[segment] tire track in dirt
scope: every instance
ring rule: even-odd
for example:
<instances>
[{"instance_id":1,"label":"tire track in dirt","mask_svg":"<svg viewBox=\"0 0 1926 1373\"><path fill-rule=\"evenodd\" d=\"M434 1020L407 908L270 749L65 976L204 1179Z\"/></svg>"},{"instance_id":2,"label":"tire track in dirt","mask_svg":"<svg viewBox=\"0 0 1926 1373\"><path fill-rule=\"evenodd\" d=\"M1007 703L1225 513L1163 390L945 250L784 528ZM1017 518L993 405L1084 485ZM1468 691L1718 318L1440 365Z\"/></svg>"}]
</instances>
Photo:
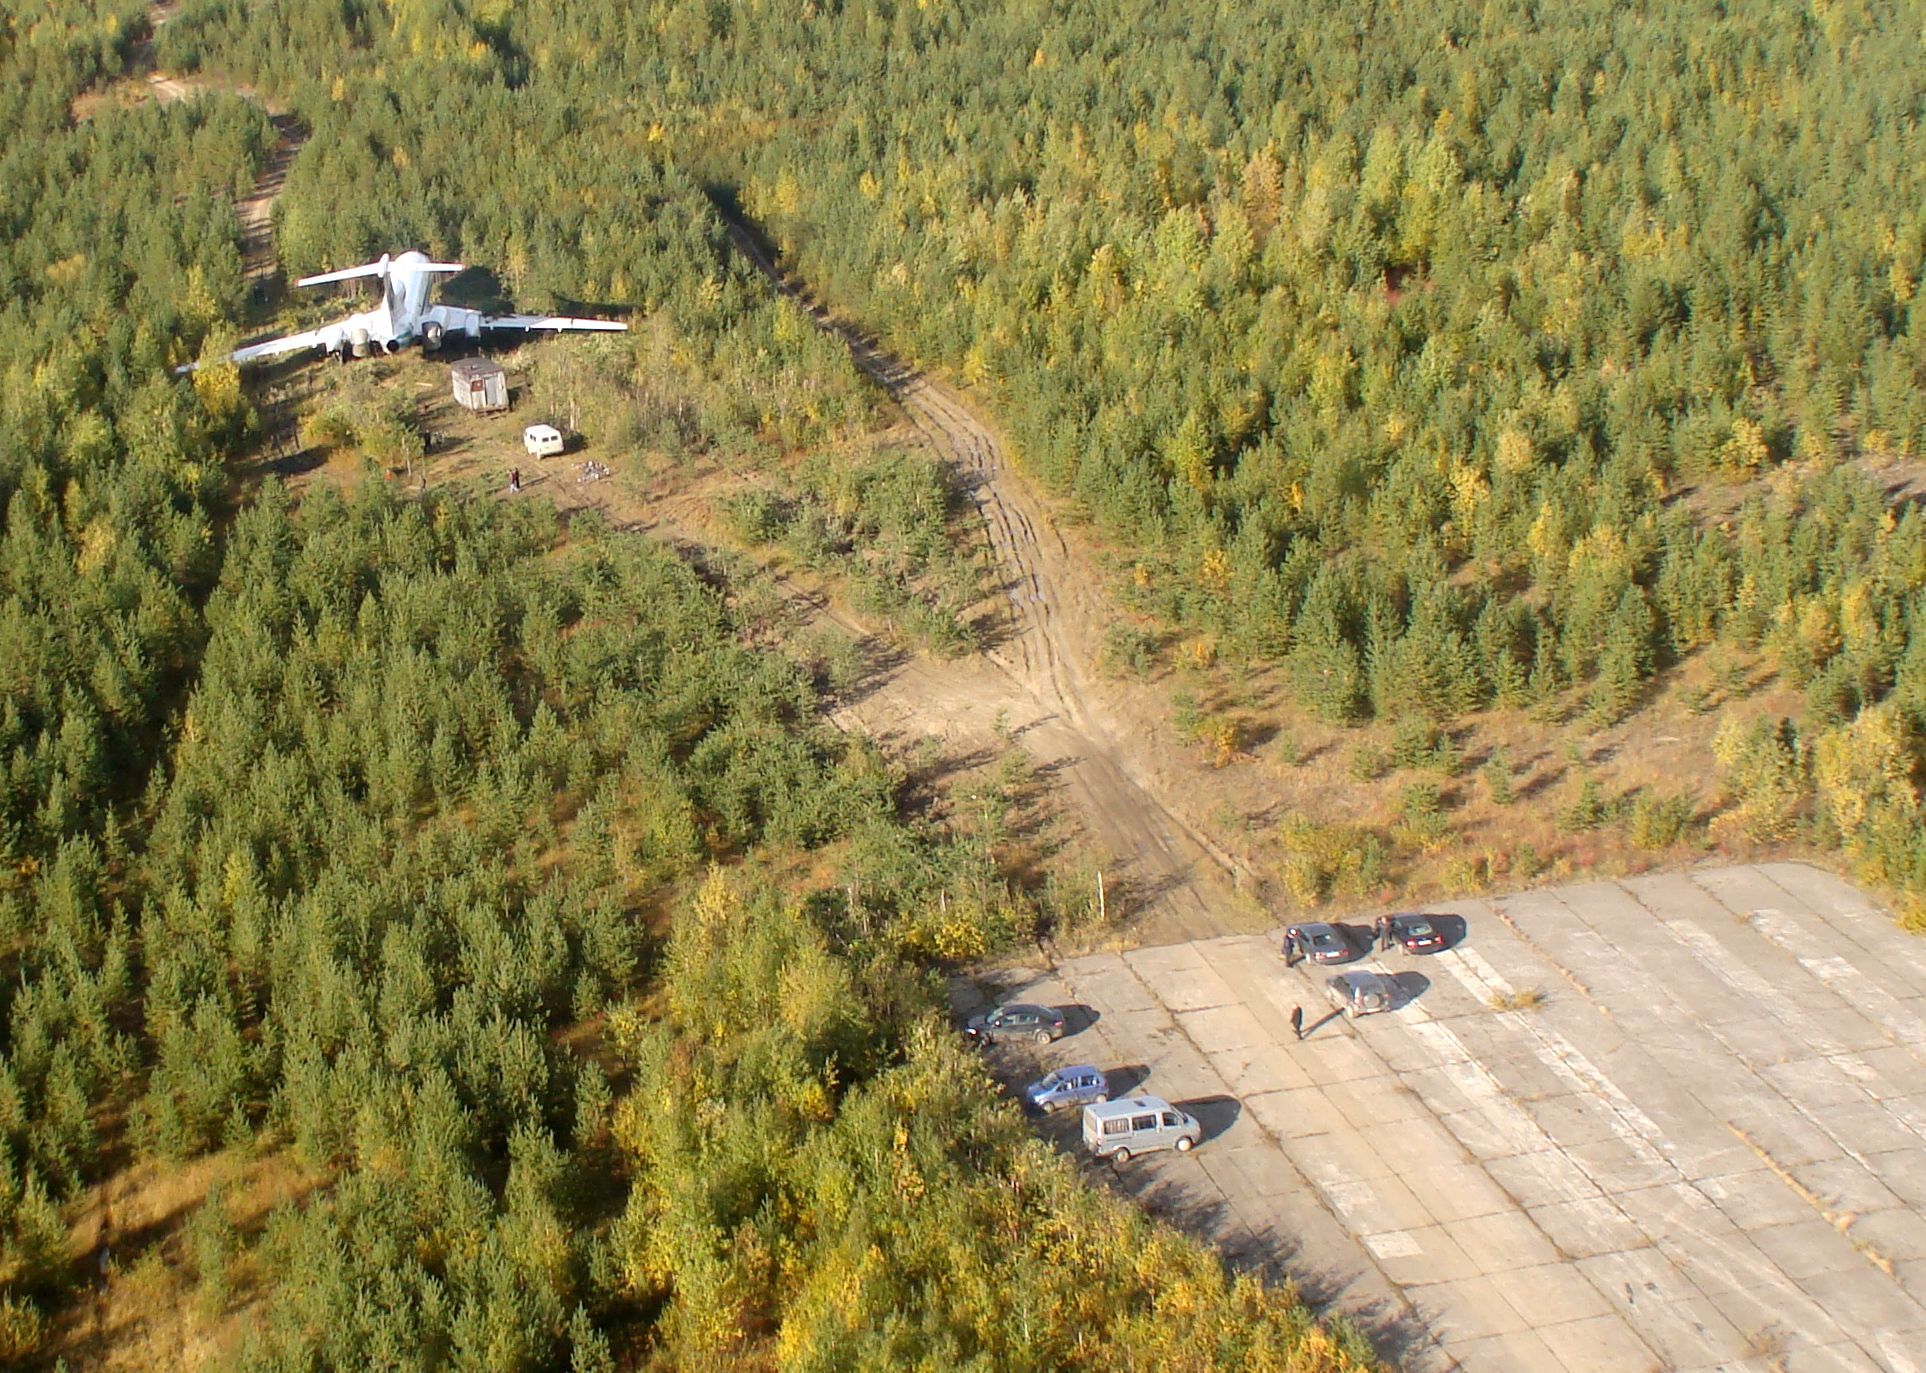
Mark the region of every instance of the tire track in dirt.
<instances>
[{"instance_id":1,"label":"tire track in dirt","mask_svg":"<svg viewBox=\"0 0 1926 1373\"><path fill-rule=\"evenodd\" d=\"M1144 783L1156 765L1106 699L1102 684L1085 670L1114 614L1100 600L1092 573L1078 563L1031 490L1009 467L995 435L956 393L894 357L832 315L783 275L747 227L718 205L719 213L736 248L779 289L846 345L857 367L887 391L933 451L956 471L975 506L999 568L1000 619L987 652L948 662L912 657L855 708L856 715L874 734L907 742L928 732L981 742L1007 727L1039 765L1060 782L1109 874L1120 874L1138 907L1132 932L1147 943L1188 940L1241 931L1254 923L1236 894L1244 875L1234 860Z\"/></svg>"}]
</instances>

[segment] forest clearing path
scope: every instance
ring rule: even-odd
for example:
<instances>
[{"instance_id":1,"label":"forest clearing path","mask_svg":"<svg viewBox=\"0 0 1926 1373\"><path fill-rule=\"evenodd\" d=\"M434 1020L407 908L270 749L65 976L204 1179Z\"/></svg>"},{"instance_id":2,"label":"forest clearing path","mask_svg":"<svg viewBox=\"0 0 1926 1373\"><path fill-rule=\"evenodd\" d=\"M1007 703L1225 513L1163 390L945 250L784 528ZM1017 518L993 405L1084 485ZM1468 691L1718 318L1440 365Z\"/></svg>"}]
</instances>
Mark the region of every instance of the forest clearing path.
<instances>
[{"instance_id":1,"label":"forest clearing path","mask_svg":"<svg viewBox=\"0 0 1926 1373\"><path fill-rule=\"evenodd\" d=\"M1062 781L1097 852L1117 864L1104 871L1121 878L1137 911L1132 933L1146 944L1212 937L1267 927L1270 919L1238 894L1246 875L1234 859L1151 788L1157 762L1133 733L1102 683L1087 670L1115 613L1102 599L1094 572L1080 564L1033 492L1009 466L995 434L954 391L889 355L814 300L780 271L749 229L722 211L731 239L750 262L848 347L856 366L883 387L904 411L929 447L955 470L974 503L997 563L1002 622L985 653L950 661L914 657L855 709L865 726L884 735L919 731L991 737L993 730L1019 737L1041 770Z\"/></svg>"},{"instance_id":2,"label":"forest clearing path","mask_svg":"<svg viewBox=\"0 0 1926 1373\"><path fill-rule=\"evenodd\" d=\"M243 253L243 281L259 293L274 276L278 268L271 215L272 205L284 187L288 170L306 138L306 134L291 114L270 113L277 136L276 143L249 197L237 203L236 210L241 230Z\"/></svg>"},{"instance_id":3,"label":"forest clearing path","mask_svg":"<svg viewBox=\"0 0 1926 1373\"><path fill-rule=\"evenodd\" d=\"M149 37L135 48L130 67L141 75L148 97L162 104L186 100L208 92L219 91L257 101L268 113L276 133L276 142L249 195L235 203L243 254L243 282L250 287L258 304L263 298L277 268L270 208L284 186L288 170L307 136L291 113L274 107L251 88L233 83L172 75L158 69L155 64L155 38L179 8L175 0L150 5L148 12Z\"/></svg>"}]
</instances>

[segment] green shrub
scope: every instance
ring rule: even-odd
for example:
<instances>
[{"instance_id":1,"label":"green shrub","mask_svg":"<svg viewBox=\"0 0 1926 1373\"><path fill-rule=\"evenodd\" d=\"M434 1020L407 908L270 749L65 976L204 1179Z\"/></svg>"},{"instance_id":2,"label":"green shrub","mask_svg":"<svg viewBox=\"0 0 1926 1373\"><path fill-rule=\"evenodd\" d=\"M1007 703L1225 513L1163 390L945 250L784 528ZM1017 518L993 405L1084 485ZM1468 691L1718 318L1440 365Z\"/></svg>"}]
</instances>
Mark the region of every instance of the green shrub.
<instances>
[{"instance_id":1,"label":"green shrub","mask_svg":"<svg viewBox=\"0 0 1926 1373\"><path fill-rule=\"evenodd\" d=\"M1693 820L1695 808L1689 796L1681 793L1668 796L1641 795L1632 800L1626 820L1626 831L1633 843L1646 850L1659 850L1671 847L1683 839Z\"/></svg>"},{"instance_id":2,"label":"green shrub","mask_svg":"<svg viewBox=\"0 0 1926 1373\"><path fill-rule=\"evenodd\" d=\"M1385 856L1383 838L1359 826L1315 823L1303 815L1293 815L1284 822L1280 836L1284 854L1281 875L1286 890L1298 906L1313 907L1331 895L1363 896L1376 887L1382 878Z\"/></svg>"},{"instance_id":3,"label":"green shrub","mask_svg":"<svg viewBox=\"0 0 1926 1373\"><path fill-rule=\"evenodd\" d=\"M1105 630L1098 662L1102 670L1113 677L1127 675L1141 678L1148 676L1155 666L1157 654L1157 637L1136 625L1116 621Z\"/></svg>"},{"instance_id":4,"label":"green shrub","mask_svg":"<svg viewBox=\"0 0 1926 1373\"><path fill-rule=\"evenodd\" d=\"M1597 828L1611 819L1614 808L1607 800L1595 779L1588 777L1582 781L1577 797L1560 814L1560 826L1568 831L1580 832Z\"/></svg>"},{"instance_id":5,"label":"green shrub","mask_svg":"<svg viewBox=\"0 0 1926 1373\"><path fill-rule=\"evenodd\" d=\"M774 542L781 537L788 523L790 512L785 502L774 491L758 486L746 489L725 500L722 505L724 515L733 533L745 542L758 545Z\"/></svg>"},{"instance_id":6,"label":"green shrub","mask_svg":"<svg viewBox=\"0 0 1926 1373\"><path fill-rule=\"evenodd\" d=\"M1810 763L1804 741L1789 721L1754 720L1749 723L1734 715L1722 724L1713 741L1713 754L1723 768L1726 789L1738 800L1732 812L1733 821L1751 838L1764 842L1783 840L1793 834L1811 799Z\"/></svg>"},{"instance_id":7,"label":"green shrub","mask_svg":"<svg viewBox=\"0 0 1926 1373\"><path fill-rule=\"evenodd\" d=\"M1446 777L1454 776L1462 765L1462 753L1452 736L1428 720L1414 717L1401 722L1395 731L1391 748L1391 760L1398 767L1432 771Z\"/></svg>"},{"instance_id":8,"label":"green shrub","mask_svg":"<svg viewBox=\"0 0 1926 1373\"><path fill-rule=\"evenodd\" d=\"M1416 846L1426 852L1437 851L1448 834L1448 822L1439 788L1432 783L1419 783L1406 786L1401 793L1399 805L1401 833Z\"/></svg>"},{"instance_id":9,"label":"green shrub","mask_svg":"<svg viewBox=\"0 0 1926 1373\"><path fill-rule=\"evenodd\" d=\"M1481 771L1490 801L1496 806L1508 806L1514 801L1513 774L1508 758L1502 749L1495 749L1483 765Z\"/></svg>"}]
</instances>

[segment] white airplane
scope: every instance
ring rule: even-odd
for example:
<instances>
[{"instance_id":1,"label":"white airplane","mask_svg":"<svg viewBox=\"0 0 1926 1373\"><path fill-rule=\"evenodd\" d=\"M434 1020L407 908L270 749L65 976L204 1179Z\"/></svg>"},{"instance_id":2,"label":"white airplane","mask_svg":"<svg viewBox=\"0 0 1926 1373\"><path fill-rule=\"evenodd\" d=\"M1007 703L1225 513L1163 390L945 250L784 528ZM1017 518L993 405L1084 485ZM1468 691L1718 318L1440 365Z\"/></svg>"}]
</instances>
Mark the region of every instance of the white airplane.
<instances>
[{"instance_id":1,"label":"white airplane","mask_svg":"<svg viewBox=\"0 0 1926 1373\"><path fill-rule=\"evenodd\" d=\"M537 315L488 315L474 309L426 303L433 276L464 271L464 264L434 262L418 251L409 251L393 258L386 254L377 262L298 279L296 286L308 286L362 277L379 277L383 283L381 304L316 329L247 345L220 358L204 359L175 369L182 374L214 362L242 363L316 347L339 361L365 357L376 350L392 354L417 341L424 350L437 350L449 334L478 339L484 330L625 331L628 325L620 321Z\"/></svg>"}]
</instances>

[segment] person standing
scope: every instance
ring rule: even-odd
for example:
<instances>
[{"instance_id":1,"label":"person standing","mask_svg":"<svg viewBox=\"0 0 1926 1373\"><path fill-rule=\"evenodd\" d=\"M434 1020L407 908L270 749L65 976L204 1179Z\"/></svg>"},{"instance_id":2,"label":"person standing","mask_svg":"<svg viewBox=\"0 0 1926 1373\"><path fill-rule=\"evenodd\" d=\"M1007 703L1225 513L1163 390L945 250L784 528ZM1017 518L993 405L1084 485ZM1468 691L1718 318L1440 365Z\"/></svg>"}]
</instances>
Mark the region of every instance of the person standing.
<instances>
[{"instance_id":1,"label":"person standing","mask_svg":"<svg viewBox=\"0 0 1926 1373\"><path fill-rule=\"evenodd\" d=\"M1285 959L1287 968L1294 967L1302 956L1301 939L1299 932L1296 927L1290 927L1285 934L1284 947Z\"/></svg>"},{"instance_id":2,"label":"person standing","mask_svg":"<svg viewBox=\"0 0 1926 1373\"><path fill-rule=\"evenodd\" d=\"M1389 952L1393 942L1393 927L1391 918L1388 914L1381 917L1378 923L1379 942L1380 951Z\"/></svg>"},{"instance_id":3,"label":"person standing","mask_svg":"<svg viewBox=\"0 0 1926 1373\"><path fill-rule=\"evenodd\" d=\"M519 493L521 489L521 481L519 468L515 468L511 470L508 488L511 493Z\"/></svg>"},{"instance_id":4,"label":"person standing","mask_svg":"<svg viewBox=\"0 0 1926 1373\"><path fill-rule=\"evenodd\" d=\"M1301 1041L1304 1035L1303 1026L1303 1011L1301 1005L1294 1005L1290 1017L1290 1021L1296 1040Z\"/></svg>"}]
</instances>

